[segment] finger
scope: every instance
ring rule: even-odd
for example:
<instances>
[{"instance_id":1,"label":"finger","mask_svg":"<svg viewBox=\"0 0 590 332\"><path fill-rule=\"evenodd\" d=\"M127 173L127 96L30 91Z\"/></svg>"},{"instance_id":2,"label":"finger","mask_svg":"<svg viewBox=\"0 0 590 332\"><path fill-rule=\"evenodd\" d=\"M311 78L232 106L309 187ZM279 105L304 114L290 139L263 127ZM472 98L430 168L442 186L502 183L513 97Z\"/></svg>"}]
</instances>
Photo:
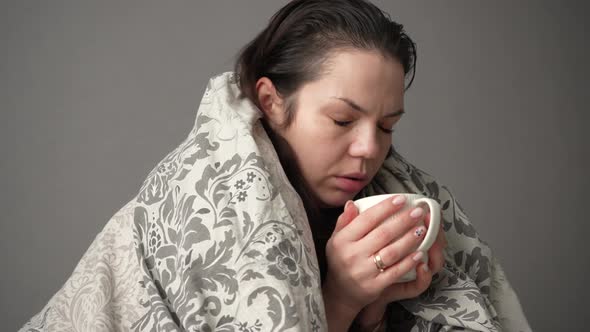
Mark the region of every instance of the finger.
<instances>
[{"instance_id":1,"label":"finger","mask_svg":"<svg viewBox=\"0 0 590 332\"><path fill-rule=\"evenodd\" d=\"M428 265L422 264L416 268L416 279L410 282L398 283L392 285L386 288L382 294L383 297L385 297L387 302L392 302L401 300L406 299L414 298L418 296L428 289L432 281L432 274L431 270L425 271L423 267Z\"/></svg>"},{"instance_id":2,"label":"finger","mask_svg":"<svg viewBox=\"0 0 590 332\"><path fill-rule=\"evenodd\" d=\"M431 218L430 217L431 215L430 210L427 210L427 212L424 221L425 226L428 228L430 225ZM440 235L440 233L444 231L444 225L443 214L441 210L440 215L440 226L439 224L440 229L438 234ZM446 241L445 239L445 243L446 245Z\"/></svg>"},{"instance_id":3,"label":"finger","mask_svg":"<svg viewBox=\"0 0 590 332\"><path fill-rule=\"evenodd\" d=\"M439 230L437 234L437 238L435 242L435 243L439 243L443 249L447 247L447 241L443 223L442 214L441 216L441 222L439 226ZM429 225L429 220L428 223Z\"/></svg>"},{"instance_id":4,"label":"finger","mask_svg":"<svg viewBox=\"0 0 590 332\"><path fill-rule=\"evenodd\" d=\"M429 209L426 209L426 211L423 221L424 219L424 223L427 228L429 227L431 218L431 213Z\"/></svg>"},{"instance_id":5,"label":"finger","mask_svg":"<svg viewBox=\"0 0 590 332\"><path fill-rule=\"evenodd\" d=\"M348 200L345 205L343 213L340 215L336 223L335 228L333 232L334 233L338 232L351 222L358 214L358 210L352 201Z\"/></svg>"},{"instance_id":6,"label":"finger","mask_svg":"<svg viewBox=\"0 0 590 332\"><path fill-rule=\"evenodd\" d=\"M444 265L445 260L444 255L441 249L437 248L431 248L428 252L429 260L428 265L433 274L437 273L441 271Z\"/></svg>"},{"instance_id":7,"label":"finger","mask_svg":"<svg viewBox=\"0 0 590 332\"><path fill-rule=\"evenodd\" d=\"M426 211L425 216L423 220L424 221L424 225L428 228L430 226L431 216L431 211L428 209L426 209L427 213Z\"/></svg>"},{"instance_id":8,"label":"finger","mask_svg":"<svg viewBox=\"0 0 590 332\"><path fill-rule=\"evenodd\" d=\"M441 226L437 234L437 237L431 248L438 248L442 250L444 250L445 247L446 249L447 244L446 235L444 229L441 224Z\"/></svg>"},{"instance_id":9,"label":"finger","mask_svg":"<svg viewBox=\"0 0 590 332\"><path fill-rule=\"evenodd\" d=\"M355 222L351 223L342 233L346 232L344 236L350 241L355 241L360 239L384 220L392 215L403 207L406 201L405 195L396 195L395 196L387 198L358 215L355 219ZM395 199L399 197L401 199Z\"/></svg>"},{"instance_id":10,"label":"finger","mask_svg":"<svg viewBox=\"0 0 590 332\"><path fill-rule=\"evenodd\" d=\"M369 236L365 237L361 245L370 247L366 252L373 253L375 252L379 254L385 266L393 265L408 255L416 251L423 239L426 233L426 228L423 226L414 226L411 228L403 230L405 233L398 239L392 242L387 243L383 245L372 242L382 241L379 239L372 240ZM370 233L377 232L377 229Z\"/></svg>"},{"instance_id":11,"label":"finger","mask_svg":"<svg viewBox=\"0 0 590 332\"><path fill-rule=\"evenodd\" d=\"M444 256L443 252L445 247L447 246L447 242L442 222L441 222L438 231L436 240L428 251L429 259L429 266L433 273L438 273L442 268L444 264ZM424 222L428 228L430 224L430 211L428 211L427 216ZM443 215L441 210L440 215L441 221Z\"/></svg>"},{"instance_id":12,"label":"finger","mask_svg":"<svg viewBox=\"0 0 590 332\"><path fill-rule=\"evenodd\" d=\"M424 211L422 208L416 208L414 209L409 209L399 214L394 216L394 218L390 218L380 224L374 229L370 231L367 235L360 240L361 245L368 254L374 253L380 249L396 242L401 238L422 219L422 215ZM403 255L397 259L389 262L393 263L406 255Z\"/></svg>"},{"instance_id":13,"label":"finger","mask_svg":"<svg viewBox=\"0 0 590 332\"><path fill-rule=\"evenodd\" d=\"M406 274L416 268L420 261L422 257L423 253L419 255L407 255L406 257L394 264L389 266L382 272L377 271L377 275L375 279L383 288L397 282ZM371 262L374 264L371 257Z\"/></svg>"},{"instance_id":14,"label":"finger","mask_svg":"<svg viewBox=\"0 0 590 332\"><path fill-rule=\"evenodd\" d=\"M428 266L428 264L422 263L417 267L416 272L416 279L412 282L414 282L413 288L413 293L411 297L416 297L425 291L430 285L432 281L433 272Z\"/></svg>"},{"instance_id":15,"label":"finger","mask_svg":"<svg viewBox=\"0 0 590 332\"><path fill-rule=\"evenodd\" d=\"M438 234L437 239L433 245L428 251L429 257L429 266L433 273L438 273L442 268L444 264L445 260L444 253L444 249L446 246L446 237L444 231L441 229Z\"/></svg>"}]
</instances>

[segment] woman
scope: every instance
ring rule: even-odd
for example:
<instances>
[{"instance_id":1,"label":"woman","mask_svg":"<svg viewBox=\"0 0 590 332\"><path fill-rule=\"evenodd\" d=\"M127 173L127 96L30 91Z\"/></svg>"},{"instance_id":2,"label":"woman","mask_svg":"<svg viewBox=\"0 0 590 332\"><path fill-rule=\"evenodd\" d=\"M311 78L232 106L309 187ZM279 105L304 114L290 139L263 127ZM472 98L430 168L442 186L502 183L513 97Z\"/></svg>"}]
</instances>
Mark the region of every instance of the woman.
<instances>
[{"instance_id":1,"label":"woman","mask_svg":"<svg viewBox=\"0 0 590 332\"><path fill-rule=\"evenodd\" d=\"M291 165L289 179L301 179L293 182L305 201L318 252L322 271L328 265L327 280L322 286L330 330L345 331L357 314L364 308L359 322L363 327L376 326L381 322L387 304L401 299L416 297L429 286L433 274L443 267L444 232L439 232L439 239L429 252L430 268L426 265L419 269L418 279L412 283L396 284L396 280L418 264L411 254L418 248L422 231L413 226L425 215L421 207L405 214L395 223L379 223L404 205L402 200L398 205L383 201L373 212L357 216L352 204L338 218L339 222L326 248L326 258L322 257L326 243L320 234L332 233L337 216L344 205L355 197L371 180L382 165L391 147L393 127L399 122L404 112L403 103L406 76L413 68L416 56L414 44L398 25L388 19L376 8L364 2L346 2L294 1L278 12L267 28L245 48L239 59L236 71L240 73L240 86L245 95L264 112L263 122L272 139L283 165ZM390 265L384 275L379 274L372 260L373 253L377 253ZM401 240L387 244L405 233ZM362 22L370 22L368 29L362 26Z\"/></svg>"},{"instance_id":2,"label":"woman","mask_svg":"<svg viewBox=\"0 0 590 332\"><path fill-rule=\"evenodd\" d=\"M23 330L85 330L296 331L343 331L452 330L505 331L529 329L517 299L487 246L481 242L449 190L404 160L392 147L392 132L404 113L404 92L416 60L415 45L399 26L369 2L358 0L291 1L274 15L269 24L239 55L235 73L226 73L211 79L198 111L195 126L187 138L151 172L136 197L116 214L93 243L66 284ZM419 264L422 254L415 252L426 229L415 225L422 219L428 227L429 213L420 208L396 215L394 222L382 223L405 204L399 195L359 214L350 200L383 192L416 192L437 199L443 207L444 228L428 253L429 265ZM416 268L417 280L398 284L400 277ZM377 256L386 267L377 264Z\"/></svg>"}]
</instances>

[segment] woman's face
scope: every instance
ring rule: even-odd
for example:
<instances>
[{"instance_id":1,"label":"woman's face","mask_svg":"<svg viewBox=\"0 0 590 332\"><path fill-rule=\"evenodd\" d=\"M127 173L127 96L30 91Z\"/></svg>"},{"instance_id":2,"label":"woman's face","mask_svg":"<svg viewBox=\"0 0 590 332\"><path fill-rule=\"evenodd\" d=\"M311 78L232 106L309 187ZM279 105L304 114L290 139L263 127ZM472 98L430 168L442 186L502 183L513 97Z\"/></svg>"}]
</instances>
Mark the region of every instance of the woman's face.
<instances>
[{"instance_id":1,"label":"woman's face","mask_svg":"<svg viewBox=\"0 0 590 332\"><path fill-rule=\"evenodd\" d=\"M295 114L292 123L286 128L280 128L286 117L282 104L268 101L277 96L265 99L263 95L273 96L274 90L268 78L261 78L257 85L260 100L265 110L266 117L274 132L280 136L289 147L308 188L321 206L326 207L342 206L368 184L381 166L392 143L391 130L399 120L403 111L404 77L403 67L399 62L385 58L376 52L360 51L348 51L339 53L332 58L329 67L329 72L316 81L304 85L298 90Z\"/></svg>"}]
</instances>

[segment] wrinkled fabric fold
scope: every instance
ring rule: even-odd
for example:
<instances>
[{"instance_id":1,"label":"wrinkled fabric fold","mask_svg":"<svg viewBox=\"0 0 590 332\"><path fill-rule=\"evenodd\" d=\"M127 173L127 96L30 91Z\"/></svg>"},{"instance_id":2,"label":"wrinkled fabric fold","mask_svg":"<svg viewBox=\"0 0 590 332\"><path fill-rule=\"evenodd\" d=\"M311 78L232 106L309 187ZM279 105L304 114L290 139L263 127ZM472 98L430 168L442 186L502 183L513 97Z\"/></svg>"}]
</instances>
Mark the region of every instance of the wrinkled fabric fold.
<instances>
[{"instance_id":1,"label":"wrinkled fabric fold","mask_svg":"<svg viewBox=\"0 0 590 332\"><path fill-rule=\"evenodd\" d=\"M302 202L285 175L273 146L261 123L261 113L248 99L240 99L236 73L227 72L211 78L198 108L194 127L184 141L170 153L150 172L136 196L112 217L95 239L64 285L20 331L327 331L318 264L311 232ZM361 192L360 196L398 192L419 193L437 200L442 206L444 230L447 236L446 263L427 291L415 299L400 301L401 305L416 317L412 331L530 331L519 302L500 265L487 244L482 241L449 189L405 160L399 153L393 151L371 183Z\"/></svg>"}]
</instances>

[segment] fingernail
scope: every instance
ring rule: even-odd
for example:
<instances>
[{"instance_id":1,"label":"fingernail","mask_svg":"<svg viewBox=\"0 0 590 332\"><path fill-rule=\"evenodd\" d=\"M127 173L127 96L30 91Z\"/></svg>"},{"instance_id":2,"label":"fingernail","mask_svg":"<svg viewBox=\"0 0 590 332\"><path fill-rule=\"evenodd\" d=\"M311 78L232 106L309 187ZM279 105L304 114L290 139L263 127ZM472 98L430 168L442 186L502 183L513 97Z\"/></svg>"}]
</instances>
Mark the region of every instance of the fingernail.
<instances>
[{"instance_id":1,"label":"fingernail","mask_svg":"<svg viewBox=\"0 0 590 332\"><path fill-rule=\"evenodd\" d=\"M428 264L424 264L422 267L422 268L424 272L428 272L429 270Z\"/></svg>"},{"instance_id":2,"label":"fingernail","mask_svg":"<svg viewBox=\"0 0 590 332\"><path fill-rule=\"evenodd\" d=\"M406 197L402 195L399 195L394 198L393 203L395 205L399 205L403 204L406 200Z\"/></svg>"},{"instance_id":3,"label":"fingernail","mask_svg":"<svg viewBox=\"0 0 590 332\"><path fill-rule=\"evenodd\" d=\"M421 260L424 255L425 254L421 251L418 252L414 255L412 259L417 262Z\"/></svg>"},{"instance_id":4,"label":"fingernail","mask_svg":"<svg viewBox=\"0 0 590 332\"><path fill-rule=\"evenodd\" d=\"M346 211L351 203L352 203L349 199L345 204L344 210Z\"/></svg>"},{"instance_id":5,"label":"fingernail","mask_svg":"<svg viewBox=\"0 0 590 332\"><path fill-rule=\"evenodd\" d=\"M414 235L419 238L420 237L422 236L425 231L425 228L424 227L420 227L415 231Z\"/></svg>"},{"instance_id":6,"label":"fingernail","mask_svg":"<svg viewBox=\"0 0 590 332\"><path fill-rule=\"evenodd\" d=\"M418 207L419 208L415 208L410 214L411 217L414 218L418 218L422 216L424 212L423 209Z\"/></svg>"}]
</instances>

